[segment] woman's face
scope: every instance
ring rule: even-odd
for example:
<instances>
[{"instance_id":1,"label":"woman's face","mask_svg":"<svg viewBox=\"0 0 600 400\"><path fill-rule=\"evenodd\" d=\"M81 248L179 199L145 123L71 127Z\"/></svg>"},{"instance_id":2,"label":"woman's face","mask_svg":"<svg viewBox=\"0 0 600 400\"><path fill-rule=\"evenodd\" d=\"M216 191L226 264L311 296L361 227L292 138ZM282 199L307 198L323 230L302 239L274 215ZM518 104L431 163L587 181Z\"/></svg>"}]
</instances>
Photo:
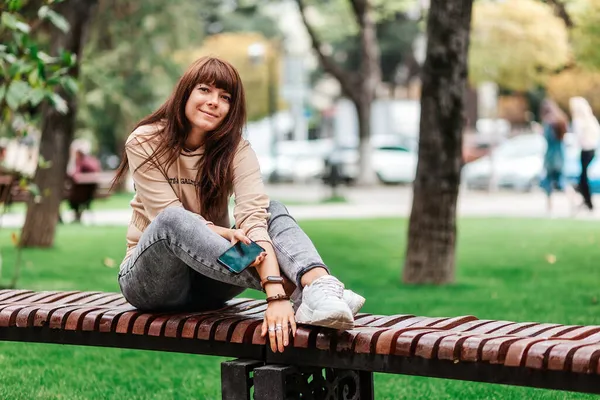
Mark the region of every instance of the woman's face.
<instances>
[{"instance_id":1,"label":"woman's face","mask_svg":"<svg viewBox=\"0 0 600 400\"><path fill-rule=\"evenodd\" d=\"M185 114L192 127L193 130L205 133L214 130L218 128L229 112L232 98L229 93L210 84L197 84L190 94L185 107Z\"/></svg>"}]
</instances>

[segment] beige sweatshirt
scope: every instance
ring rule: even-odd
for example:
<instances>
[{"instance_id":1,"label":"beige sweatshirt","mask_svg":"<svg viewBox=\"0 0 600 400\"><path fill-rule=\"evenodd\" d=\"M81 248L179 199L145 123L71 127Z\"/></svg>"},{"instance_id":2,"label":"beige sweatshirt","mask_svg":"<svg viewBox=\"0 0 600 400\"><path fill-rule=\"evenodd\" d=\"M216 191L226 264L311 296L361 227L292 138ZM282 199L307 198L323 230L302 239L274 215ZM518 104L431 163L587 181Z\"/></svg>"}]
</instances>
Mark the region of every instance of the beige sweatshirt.
<instances>
[{"instance_id":1,"label":"beige sweatshirt","mask_svg":"<svg viewBox=\"0 0 600 400\"><path fill-rule=\"evenodd\" d=\"M208 224L213 224L223 227L230 228L229 214L226 205L214 221L206 221L202 216L202 210L196 193L198 184L196 177L199 163L204 151L202 147L192 152L183 151L166 172L166 176L159 170L147 163L138 169L143 162L156 148L156 140L146 140L155 133L157 128L153 126L142 126L135 130L127 139L125 148L136 189L135 195L130 204L133 210L131 221L127 233L127 249L125 260L129 257L137 244L141 235L150 222L162 211L168 207L181 207L194 213L196 217ZM233 193L235 201L234 216L236 228L244 230L249 238L257 242L271 242L267 229L269 199L266 195L257 157L247 140L243 139L235 152L233 163Z\"/></svg>"}]
</instances>

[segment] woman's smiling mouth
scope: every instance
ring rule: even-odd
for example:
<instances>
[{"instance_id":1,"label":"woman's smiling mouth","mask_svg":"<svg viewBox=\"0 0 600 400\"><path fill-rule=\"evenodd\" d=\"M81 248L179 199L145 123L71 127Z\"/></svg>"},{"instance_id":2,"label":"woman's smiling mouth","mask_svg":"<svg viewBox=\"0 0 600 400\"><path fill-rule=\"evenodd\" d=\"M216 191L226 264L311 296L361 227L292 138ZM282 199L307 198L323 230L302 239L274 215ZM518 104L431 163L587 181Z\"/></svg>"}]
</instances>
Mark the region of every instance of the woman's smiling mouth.
<instances>
[{"instance_id":1,"label":"woman's smiling mouth","mask_svg":"<svg viewBox=\"0 0 600 400\"><path fill-rule=\"evenodd\" d=\"M202 110L198 110L205 114L213 118L218 118L218 116Z\"/></svg>"}]
</instances>

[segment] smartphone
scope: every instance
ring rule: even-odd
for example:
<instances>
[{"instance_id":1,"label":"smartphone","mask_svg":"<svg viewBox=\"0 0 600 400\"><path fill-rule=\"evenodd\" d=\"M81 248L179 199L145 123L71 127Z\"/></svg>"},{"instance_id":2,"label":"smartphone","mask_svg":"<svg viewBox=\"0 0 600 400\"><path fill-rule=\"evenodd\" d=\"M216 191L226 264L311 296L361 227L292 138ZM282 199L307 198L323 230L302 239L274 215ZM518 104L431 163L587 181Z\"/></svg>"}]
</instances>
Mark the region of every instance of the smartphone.
<instances>
[{"instance_id":1,"label":"smartphone","mask_svg":"<svg viewBox=\"0 0 600 400\"><path fill-rule=\"evenodd\" d=\"M249 245L242 242L238 242L218 257L217 261L228 269L234 273L240 273L252 264L261 253L265 251L262 247L253 241Z\"/></svg>"}]
</instances>

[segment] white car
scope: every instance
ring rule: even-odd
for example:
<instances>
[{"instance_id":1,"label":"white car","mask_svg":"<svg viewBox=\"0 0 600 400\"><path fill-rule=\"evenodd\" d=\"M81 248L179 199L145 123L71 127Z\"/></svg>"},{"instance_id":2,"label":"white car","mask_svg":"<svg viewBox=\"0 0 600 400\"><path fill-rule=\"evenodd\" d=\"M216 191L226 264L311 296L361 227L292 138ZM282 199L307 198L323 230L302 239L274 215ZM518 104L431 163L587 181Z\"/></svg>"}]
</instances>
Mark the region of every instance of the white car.
<instances>
[{"instance_id":1,"label":"white car","mask_svg":"<svg viewBox=\"0 0 600 400\"><path fill-rule=\"evenodd\" d=\"M509 139L492 151L491 155L487 155L465 165L462 171L462 180L468 189L488 189L494 178L498 188L508 188L521 191L528 191L538 186L543 170L543 158L546 147L544 136L537 134L525 134Z\"/></svg>"},{"instance_id":2,"label":"white car","mask_svg":"<svg viewBox=\"0 0 600 400\"><path fill-rule=\"evenodd\" d=\"M372 158L373 167L380 181L386 184L413 183L415 175L418 157L416 152L402 146L392 146L377 147L373 149ZM329 160L338 163L339 167L340 179L348 183L352 182L358 177L359 169L359 154L357 148L342 148L337 150L330 155ZM327 170L324 177L326 183L329 178Z\"/></svg>"}]
</instances>

